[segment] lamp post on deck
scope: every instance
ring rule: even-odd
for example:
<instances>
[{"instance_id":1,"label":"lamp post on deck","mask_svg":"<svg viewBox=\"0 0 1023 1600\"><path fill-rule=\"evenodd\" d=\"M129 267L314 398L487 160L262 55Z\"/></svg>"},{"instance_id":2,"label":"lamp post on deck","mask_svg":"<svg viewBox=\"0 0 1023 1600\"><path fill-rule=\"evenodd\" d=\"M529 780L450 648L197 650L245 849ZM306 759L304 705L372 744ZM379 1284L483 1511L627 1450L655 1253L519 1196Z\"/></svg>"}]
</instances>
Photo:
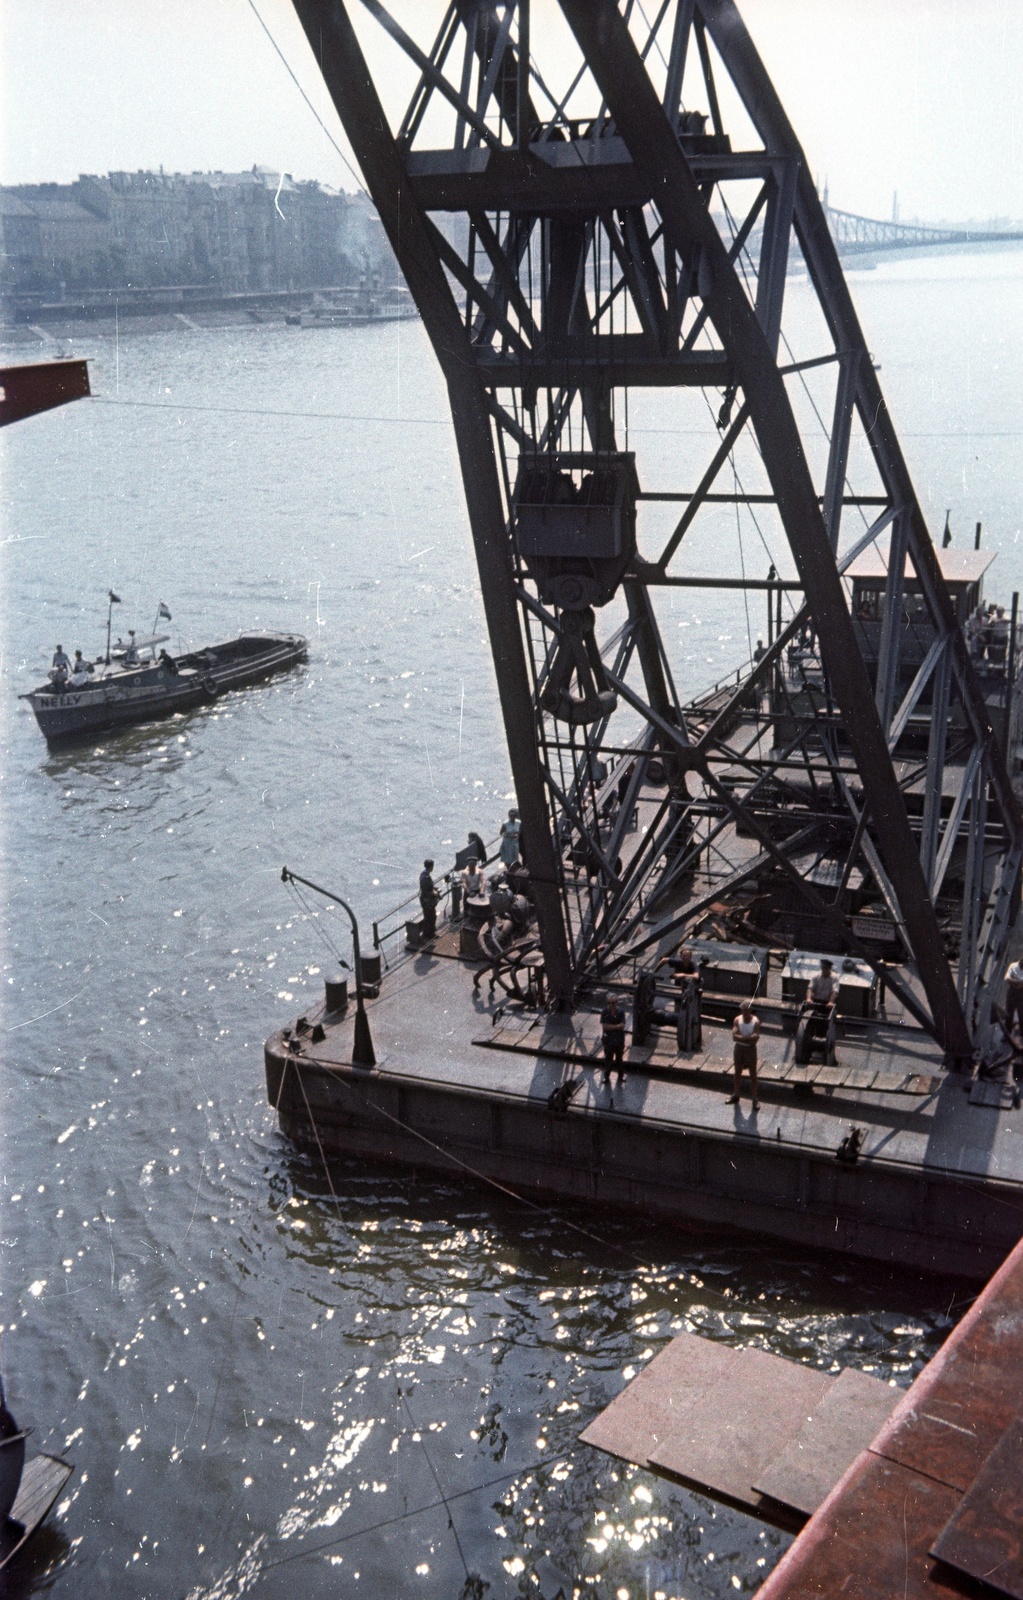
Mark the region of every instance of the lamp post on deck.
<instances>
[{"instance_id":1,"label":"lamp post on deck","mask_svg":"<svg viewBox=\"0 0 1023 1600\"><path fill-rule=\"evenodd\" d=\"M281 882L301 884L341 906L347 913L351 922L353 939L353 952L356 990L356 1010L352 1056L352 1064L370 1067L375 1066L376 1060L364 1001L359 934L357 919L351 907L343 898L291 872L287 867L282 867Z\"/></svg>"}]
</instances>

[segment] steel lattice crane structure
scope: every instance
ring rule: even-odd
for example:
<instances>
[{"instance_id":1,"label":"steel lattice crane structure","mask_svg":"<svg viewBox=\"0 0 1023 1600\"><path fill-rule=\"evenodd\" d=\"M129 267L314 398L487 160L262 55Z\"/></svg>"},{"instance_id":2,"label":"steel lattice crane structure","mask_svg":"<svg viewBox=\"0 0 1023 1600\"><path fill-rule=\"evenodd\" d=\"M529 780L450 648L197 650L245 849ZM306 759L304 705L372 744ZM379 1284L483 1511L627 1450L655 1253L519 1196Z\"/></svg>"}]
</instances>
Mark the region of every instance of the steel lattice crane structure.
<instances>
[{"instance_id":1,"label":"steel lattice crane structure","mask_svg":"<svg viewBox=\"0 0 1023 1600\"><path fill-rule=\"evenodd\" d=\"M731 861L725 890L768 870L792 885L838 948L862 954L956 1063L968 1061L1015 908L1023 829L1005 758L851 301L821 204L800 146L732 0L559 1L563 37L540 60L528 0L451 0L431 41L417 40L380 0L361 0L360 27L378 24L419 77L400 125L391 128L345 0L295 0L297 10L446 379L551 994L566 1006L588 982L628 970L701 909L692 873L714 851ZM664 601L677 589L708 584L769 592L771 640L724 689L683 684L662 630ZM722 506L772 538L791 579L702 578L684 560L696 530ZM838 898L807 879L806 858L829 851L843 888L856 871L875 891L898 935L899 961L858 940ZM648 464L629 446L629 404L656 387L662 404L708 408L712 426L679 434L652 465L676 481L651 486ZM883 604L870 648L842 576L868 547L884 552ZM801 257L809 284L790 328L789 257ZM629 837L640 793L657 800L641 838Z\"/></svg>"}]
</instances>

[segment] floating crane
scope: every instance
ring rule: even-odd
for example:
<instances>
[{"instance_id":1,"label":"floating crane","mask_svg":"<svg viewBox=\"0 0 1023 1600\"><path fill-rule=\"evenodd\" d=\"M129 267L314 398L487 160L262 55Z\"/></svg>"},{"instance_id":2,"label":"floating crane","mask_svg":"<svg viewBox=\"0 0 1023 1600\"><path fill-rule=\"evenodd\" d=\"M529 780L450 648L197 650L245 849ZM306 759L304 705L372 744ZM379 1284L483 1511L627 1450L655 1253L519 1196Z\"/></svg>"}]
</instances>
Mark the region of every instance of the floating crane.
<instances>
[{"instance_id":1,"label":"floating crane","mask_svg":"<svg viewBox=\"0 0 1023 1600\"><path fill-rule=\"evenodd\" d=\"M789 922L866 961L957 1065L971 1060L1017 903L1023 832L1006 756L1014 741L1015 626L1006 658L982 668L963 636L966 613L978 603L985 559L939 560L856 316L830 228L804 155L733 0L665 0L646 8L604 0L559 0L565 35L531 29L529 0L454 0L432 40L415 38L379 0L361 5L419 77L402 119L393 129L344 0L295 0L295 5L446 379L551 997L567 1008L589 985L638 971L648 953L750 882L772 886L775 928L787 894ZM666 601L685 588L766 594L769 637L723 685L679 682L678 650L665 642ZM774 553L766 578L696 572L686 552L721 507ZM638 451L628 422L646 389L681 423L672 444ZM812 303L790 316L789 252L803 259Z\"/></svg>"}]
</instances>

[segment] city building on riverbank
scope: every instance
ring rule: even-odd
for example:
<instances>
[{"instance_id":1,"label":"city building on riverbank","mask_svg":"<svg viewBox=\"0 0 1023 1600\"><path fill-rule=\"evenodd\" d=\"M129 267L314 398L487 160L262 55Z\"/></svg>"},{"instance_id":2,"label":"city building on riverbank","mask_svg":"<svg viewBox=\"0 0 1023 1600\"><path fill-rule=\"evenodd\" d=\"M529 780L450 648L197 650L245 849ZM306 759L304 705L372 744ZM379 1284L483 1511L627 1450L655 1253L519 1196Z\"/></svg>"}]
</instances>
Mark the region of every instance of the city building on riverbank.
<instances>
[{"instance_id":1,"label":"city building on riverbank","mask_svg":"<svg viewBox=\"0 0 1023 1600\"><path fill-rule=\"evenodd\" d=\"M41 299L60 300L86 292L158 289L172 285L216 289L232 294L326 288L368 281L383 288L401 281L373 204L365 193L350 194L264 168L238 173L114 172L102 177L83 174L72 184L43 183L0 188L0 291L8 318L24 317Z\"/></svg>"}]
</instances>

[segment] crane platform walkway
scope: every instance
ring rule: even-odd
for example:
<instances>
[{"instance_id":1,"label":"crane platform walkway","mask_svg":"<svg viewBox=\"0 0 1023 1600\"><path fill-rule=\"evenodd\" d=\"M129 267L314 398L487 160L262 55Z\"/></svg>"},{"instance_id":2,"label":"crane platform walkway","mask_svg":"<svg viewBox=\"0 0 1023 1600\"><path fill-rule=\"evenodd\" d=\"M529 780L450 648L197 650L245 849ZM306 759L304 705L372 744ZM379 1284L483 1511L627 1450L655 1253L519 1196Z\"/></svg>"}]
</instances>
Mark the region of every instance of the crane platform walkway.
<instances>
[{"instance_id":1,"label":"crane platform walkway","mask_svg":"<svg viewBox=\"0 0 1023 1600\"><path fill-rule=\"evenodd\" d=\"M758 1109L752 1107L747 1078L741 1102L730 1104L731 1031L704 1021L702 1051L682 1059L669 1029L627 1052L623 1079L606 1084L598 1049L600 995L571 1015L518 1013L505 995L474 988L474 966L428 948L404 954L384 973L379 994L366 1003L377 1063L371 1069L353 1062L354 1006L341 1017L316 1010L270 1037L265 1048L268 1097L287 1135L316 1153L399 1162L498 1185L532 1200L553 1194L599 1207L634 1208L680 1224L730 1225L806 1245L942 1272L987 1278L1023 1234L1023 1110L994 1087L941 1071L940 1051L922 1031L909 1026L847 1024L840 1030L834 1066L795 1067L792 1040L780 1023L764 1027Z\"/></svg>"}]
</instances>

